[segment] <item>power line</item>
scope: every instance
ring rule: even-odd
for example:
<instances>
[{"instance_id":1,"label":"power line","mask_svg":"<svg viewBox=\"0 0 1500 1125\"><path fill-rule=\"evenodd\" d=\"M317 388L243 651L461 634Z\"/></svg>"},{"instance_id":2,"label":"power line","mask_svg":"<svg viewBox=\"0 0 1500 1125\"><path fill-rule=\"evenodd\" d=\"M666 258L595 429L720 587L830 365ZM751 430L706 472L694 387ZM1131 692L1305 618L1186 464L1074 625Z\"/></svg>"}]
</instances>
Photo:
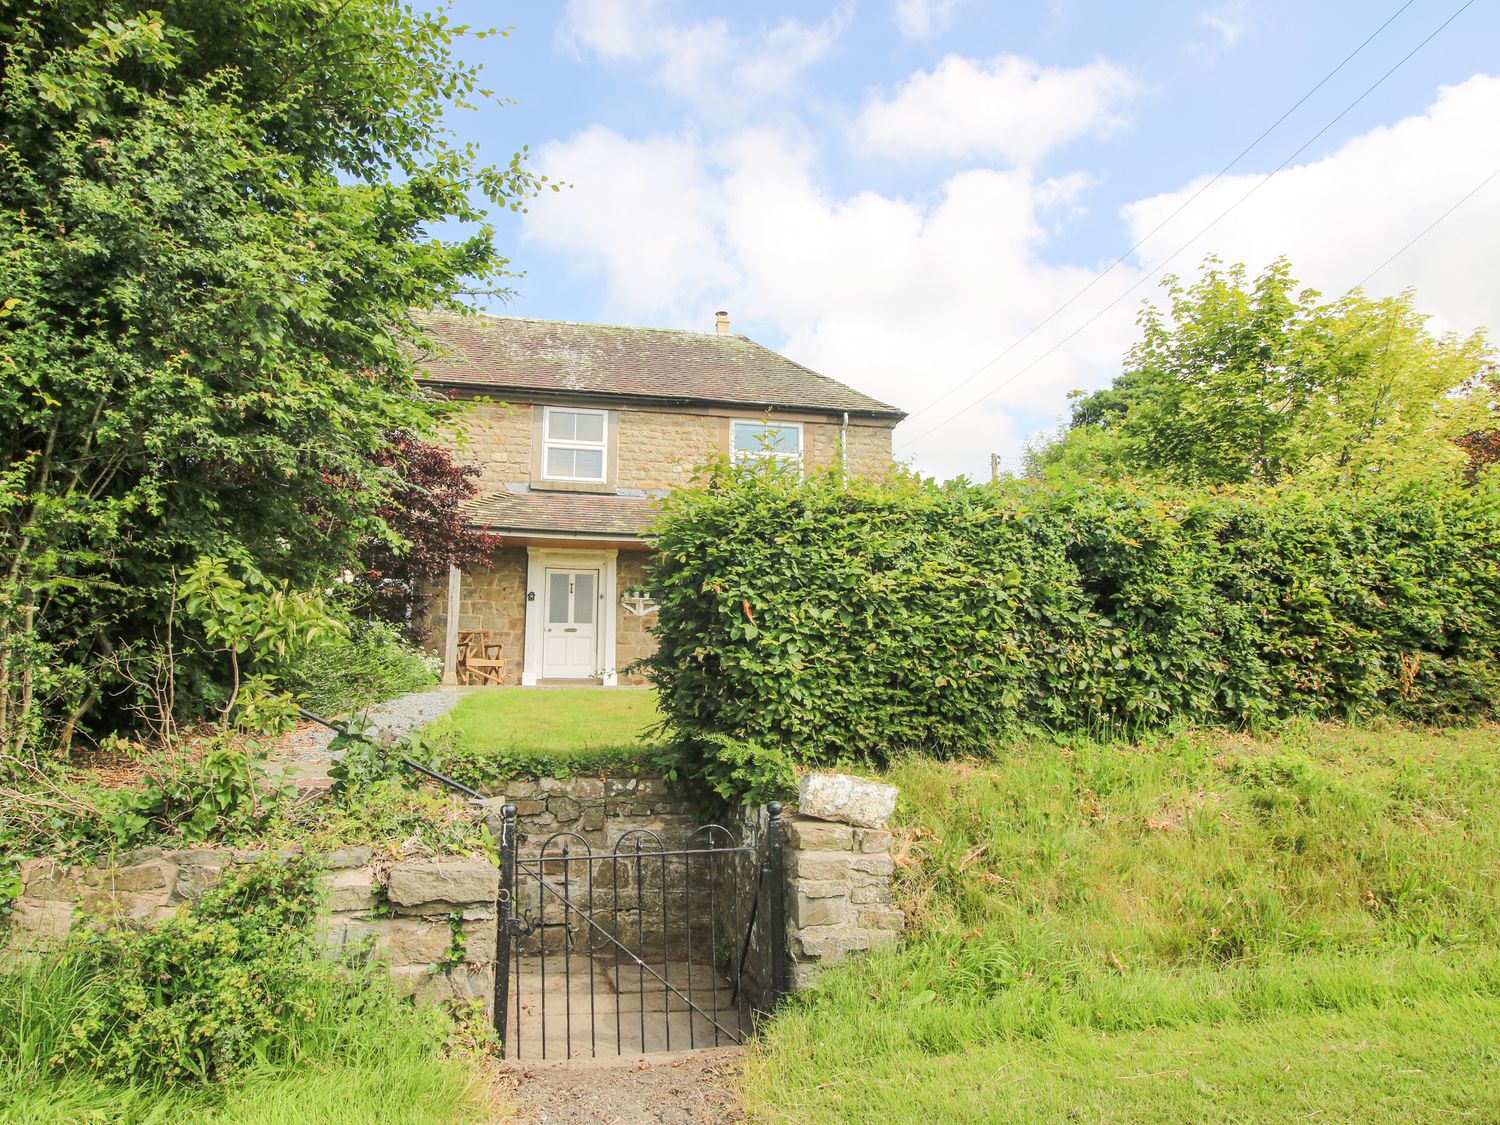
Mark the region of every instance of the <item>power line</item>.
<instances>
[{"instance_id":1,"label":"power line","mask_svg":"<svg viewBox=\"0 0 1500 1125\"><path fill-rule=\"evenodd\" d=\"M1459 8L1272 171L1263 177L1238 199L1164 258L1159 264L1087 320L1066 335L1044 353L965 406L914 437L902 441L899 448L907 448L958 418L989 398L1047 358L1094 323L1137 289L1162 271L1176 256L1189 247L1273 179L1325 133L1350 112L1476 1L1467 0Z\"/></svg>"},{"instance_id":2,"label":"power line","mask_svg":"<svg viewBox=\"0 0 1500 1125\"><path fill-rule=\"evenodd\" d=\"M1105 268L1074 293L1043 320L1033 326L1001 352L991 358L969 375L911 414L908 418L914 418L930 410L969 383L1009 354L1071 306L1101 280L1122 264L1149 239L1228 173L1230 169L1242 159L1340 71L1416 0L1407 0L1398 9L1371 33L1351 52L1291 106L1182 203Z\"/></svg>"},{"instance_id":3,"label":"power line","mask_svg":"<svg viewBox=\"0 0 1500 1125\"><path fill-rule=\"evenodd\" d=\"M1500 175L1500 167L1496 167L1487 177L1451 206L1361 280L1356 287L1363 287L1368 281L1398 258L1469 200Z\"/></svg>"}]
</instances>

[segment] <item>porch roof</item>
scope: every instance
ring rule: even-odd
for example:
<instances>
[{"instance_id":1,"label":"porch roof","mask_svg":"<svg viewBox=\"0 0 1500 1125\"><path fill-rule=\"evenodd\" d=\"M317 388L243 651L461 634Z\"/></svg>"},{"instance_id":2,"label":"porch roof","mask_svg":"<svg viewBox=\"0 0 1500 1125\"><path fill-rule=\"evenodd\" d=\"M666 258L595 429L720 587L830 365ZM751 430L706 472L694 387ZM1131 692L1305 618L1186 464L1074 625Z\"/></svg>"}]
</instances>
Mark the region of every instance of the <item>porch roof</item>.
<instances>
[{"instance_id":1,"label":"porch roof","mask_svg":"<svg viewBox=\"0 0 1500 1125\"><path fill-rule=\"evenodd\" d=\"M639 539L654 517L656 497L647 493L625 494L602 494L533 490L523 485L483 495L465 504L464 515L471 524L506 533L575 533Z\"/></svg>"}]
</instances>

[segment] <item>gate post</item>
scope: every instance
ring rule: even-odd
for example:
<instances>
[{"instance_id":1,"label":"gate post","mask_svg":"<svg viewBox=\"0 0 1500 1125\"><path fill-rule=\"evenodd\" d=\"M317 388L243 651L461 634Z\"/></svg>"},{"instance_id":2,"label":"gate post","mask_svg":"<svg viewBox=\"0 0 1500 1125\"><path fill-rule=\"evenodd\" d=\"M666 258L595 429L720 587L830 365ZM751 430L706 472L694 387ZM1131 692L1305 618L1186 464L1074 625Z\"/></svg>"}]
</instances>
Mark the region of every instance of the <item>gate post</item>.
<instances>
[{"instance_id":1,"label":"gate post","mask_svg":"<svg viewBox=\"0 0 1500 1125\"><path fill-rule=\"evenodd\" d=\"M496 901L495 970L492 1004L492 1022L498 1040L500 1057L506 1057L508 1004L515 911L515 881L517 838L516 826L517 808L513 803L501 807L500 837L498 842L499 878Z\"/></svg>"},{"instance_id":2,"label":"gate post","mask_svg":"<svg viewBox=\"0 0 1500 1125\"><path fill-rule=\"evenodd\" d=\"M775 1007L788 992L785 898L784 845L784 827L781 817L783 806L781 802L772 801L768 804L767 849L767 874L769 882L771 981L771 1008Z\"/></svg>"}]
</instances>

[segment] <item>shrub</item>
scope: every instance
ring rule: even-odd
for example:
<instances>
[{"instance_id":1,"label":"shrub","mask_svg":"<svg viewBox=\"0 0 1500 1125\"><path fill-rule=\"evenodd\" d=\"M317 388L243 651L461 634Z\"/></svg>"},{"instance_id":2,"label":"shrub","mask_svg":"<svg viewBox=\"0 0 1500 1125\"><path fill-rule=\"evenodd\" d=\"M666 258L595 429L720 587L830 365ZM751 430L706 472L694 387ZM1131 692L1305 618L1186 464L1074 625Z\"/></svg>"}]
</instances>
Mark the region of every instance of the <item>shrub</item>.
<instances>
[{"instance_id":1,"label":"shrub","mask_svg":"<svg viewBox=\"0 0 1500 1125\"><path fill-rule=\"evenodd\" d=\"M1301 494L1143 490L1120 486L1057 489L1022 482L992 487L896 480L875 484L816 474L804 481L766 466L717 469L703 488L673 493L655 530L658 559L650 577L659 649L648 665L685 772L732 796L747 791L746 754L722 755L727 738L764 763L779 749L803 765L858 759L881 762L906 749L949 755L984 750L1020 731L1132 732L1182 721L1236 726L1296 715L1337 716L1381 710L1428 720L1493 714L1500 677L1500 492L1483 488L1470 493L1417 486L1382 496L1314 498Z\"/></svg>"},{"instance_id":2,"label":"shrub","mask_svg":"<svg viewBox=\"0 0 1500 1125\"><path fill-rule=\"evenodd\" d=\"M281 674L279 684L307 708L326 713L341 713L437 683L437 661L420 649L402 640L395 628L382 622L355 622L348 637L332 637L305 650L290 670Z\"/></svg>"},{"instance_id":3,"label":"shrub","mask_svg":"<svg viewBox=\"0 0 1500 1125\"><path fill-rule=\"evenodd\" d=\"M268 860L233 869L190 910L181 911L153 929L119 925L86 933L65 951L63 962L85 988L53 1065L81 1069L103 1078L136 1082L224 1079L256 1061L282 1061L295 1056L299 1031L315 1019L321 1002L357 1003L354 982L340 975L339 966L317 955L311 924L318 910L316 869L311 861L299 858L283 863Z\"/></svg>"}]
</instances>

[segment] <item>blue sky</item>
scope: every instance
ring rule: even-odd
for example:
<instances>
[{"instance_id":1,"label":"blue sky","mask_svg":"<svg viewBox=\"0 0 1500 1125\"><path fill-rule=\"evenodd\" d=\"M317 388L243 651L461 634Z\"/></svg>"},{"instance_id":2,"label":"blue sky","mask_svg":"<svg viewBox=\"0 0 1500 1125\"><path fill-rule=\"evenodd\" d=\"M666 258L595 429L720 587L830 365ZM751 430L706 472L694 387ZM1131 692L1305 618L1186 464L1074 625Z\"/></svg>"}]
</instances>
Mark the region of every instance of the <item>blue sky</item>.
<instances>
[{"instance_id":1,"label":"blue sky","mask_svg":"<svg viewBox=\"0 0 1500 1125\"><path fill-rule=\"evenodd\" d=\"M1057 425L1070 389L1107 384L1132 338L1138 301L1155 293L1160 270L1190 274L1207 251L1258 266L1283 253L1306 282L1332 294L1358 283L1415 237L1411 247L1368 280L1373 293L1415 286L1437 329L1466 331L1500 318L1500 176L1426 234L1421 233L1500 165L1500 23L1497 0L1387 0L1377 3L1234 0L1152 4L906 0L709 6L659 0L504 3L456 0L450 11L459 22L513 28L509 36L462 41L461 54L484 63L489 84L516 104L454 115L454 128L496 162L529 144L534 167L570 184L533 202L526 214L496 216L500 243L519 271L515 298L492 311L531 316L711 329L714 309L729 309L735 329L915 414L897 433L898 451L926 473L984 475L992 451L1014 467L1028 439ZM1391 23L1219 181L1171 213L1389 18ZM1166 225L1101 280L1095 277L1163 219ZM1400 60L1455 12L1460 14L1409 60ZM1282 172L1260 182L1326 127Z\"/></svg>"}]
</instances>

